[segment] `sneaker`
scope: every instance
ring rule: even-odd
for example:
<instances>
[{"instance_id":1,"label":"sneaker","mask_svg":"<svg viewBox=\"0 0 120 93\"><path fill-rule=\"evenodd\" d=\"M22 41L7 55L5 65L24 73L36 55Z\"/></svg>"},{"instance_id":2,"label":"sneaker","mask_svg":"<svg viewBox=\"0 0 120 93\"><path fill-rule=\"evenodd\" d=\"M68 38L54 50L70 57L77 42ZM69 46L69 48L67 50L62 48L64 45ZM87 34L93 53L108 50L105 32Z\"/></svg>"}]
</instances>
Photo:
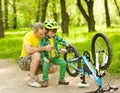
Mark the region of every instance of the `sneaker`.
<instances>
[{"instance_id":1,"label":"sneaker","mask_svg":"<svg viewBox=\"0 0 120 93\"><path fill-rule=\"evenodd\" d=\"M68 85L70 83L68 82L64 79L59 79L58 83L61 84Z\"/></svg>"},{"instance_id":2,"label":"sneaker","mask_svg":"<svg viewBox=\"0 0 120 93\"><path fill-rule=\"evenodd\" d=\"M42 82L39 80L39 76L37 75L35 75L35 81L40 82L38 83ZM27 75L30 76L30 73Z\"/></svg>"},{"instance_id":3,"label":"sneaker","mask_svg":"<svg viewBox=\"0 0 120 93\"><path fill-rule=\"evenodd\" d=\"M42 86L36 81L29 81L28 84L29 86L38 88Z\"/></svg>"},{"instance_id":4,"label":"sneaker","mask_svg":"<svg viewBox=\"0 0 120 93\"><path fill-rule=\"evenodd\" d=\"M47 87L48 85L48 81L46 80L44 81L42 81L40 82L42 87Z\"/></svg>"},{"instance_id":5,"label":"sneaker","mask_svg":"<svg viewBox=\"0 0 120 93\"><path fill-rule=\"evenodd\" d=\"M37 75L35 75L35 82L36 80L39 84L41 81L39 80L39 76Z\"/></svg>"},{"instance_id":6,"label":"sneaker","mask_svg":"<svg viewBox=\"0 0 120 93\"><path fill-rule=\"evenodd\" d=\"M85 83L77 83L77 87L83 88L88 87L89 87L89 84Z\"/></svg>"}]
</instances>

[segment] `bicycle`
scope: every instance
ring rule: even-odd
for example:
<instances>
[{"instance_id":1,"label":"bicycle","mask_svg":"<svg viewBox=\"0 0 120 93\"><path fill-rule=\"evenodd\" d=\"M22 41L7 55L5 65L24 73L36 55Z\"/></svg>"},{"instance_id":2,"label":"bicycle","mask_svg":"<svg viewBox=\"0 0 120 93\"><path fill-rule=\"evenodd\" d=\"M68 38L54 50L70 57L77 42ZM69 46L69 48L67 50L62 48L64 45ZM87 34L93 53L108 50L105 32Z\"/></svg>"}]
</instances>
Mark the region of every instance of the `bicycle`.
<instances>
[{"instance_id":1,"label":"bicycle","mask_svg":"<svg viewBox=\"0 0 120 93\"><path fill-rule=\"evenodd\" d=\"M107 91L111 91L111 89L117 90L119 88L115 88L109 87L109 89L105 90L102 89L102 77L106 75L105 74L106 71L109 67L111 63L112 57L112 50L108 39L105 35L101 33L96 33L98 34L95 34L92 40L91 48L93 61L90 59L90 53L88 51L84 51L83 55L81 56L76 48L73 46L72 45L68 47L66 47L67 51L66 55L65 53L64 56L64 60L66 60L67 64L67 69L66 69L69 75L73 77L75 77L79 75L80 72L81 74L80 80L81 78L82 80L81 84L82 83L84 84L86 83L85 79L85 75L89 75L91 77L97 82L98 88L97 90L93 92L88 92L91 93L102 93Z\"/></svg>"}]
</instances>

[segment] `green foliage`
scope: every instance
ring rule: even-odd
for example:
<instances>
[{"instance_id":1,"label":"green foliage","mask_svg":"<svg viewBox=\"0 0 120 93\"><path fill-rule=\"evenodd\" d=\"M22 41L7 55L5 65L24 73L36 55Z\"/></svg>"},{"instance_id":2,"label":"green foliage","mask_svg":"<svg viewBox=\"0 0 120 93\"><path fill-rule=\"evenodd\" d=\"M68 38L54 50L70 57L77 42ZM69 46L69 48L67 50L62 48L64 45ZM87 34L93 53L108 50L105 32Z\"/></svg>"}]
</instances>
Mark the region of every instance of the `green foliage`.
<instances>
[{"instance_id":1,"label":"green foliage","mask_svg":"<svg viewBox=\"0 0 120 93\"><path fill-rule=\"evenodd\" d=\"M105 14L104 1L105 0L95 0L94 3L94 15L97 26L98 24L100 25L103 24L101 25L105 24L106 26ZM113 25L120 24L119 20L118 22L119 18L118 13L115 5L114 0L109 0L108 3L108 7L110 15L111 24ZM119 0L117 0L118 5L119 4Z\"/></svg>"},{"instance_id":2,"label":"green foliage","mask_svg":"<svg viewBox=\"0 0 120 93\"><path fill-rule=\"evenodd\" d=\"M5 38L1 39L0 40L0 58L12 58L19 59L17 58L21 55L20 54L22 43L22 38L24 35L28 30L29 29L25 30L27 29L18 29L16 30L10 30L5 32Z\"/></svg>"},{"instance_id":3,"label":"green foliage","mask_svg":"<svg viewBox=\"0 0 120 93\"><path fill-rule=\"evenodd\" d=\"M22 39L24 35L27 31L31 31L31 29L18 29L16 30L10 30L5 32L6 37L2 39L0 39L0 58L13 58L17 60L19 58L21 50L22 43ZM94 33L89 33L87 32L87 28L86 26L84 27L70 27L70 33L69 37L67 36L63 36L63 37L67 42L72 44L77 48L80 53L80 55L82 55L84 51L85 50L89 51L91 54L91 44L92 38L96 32ZM113 28L104 29L105 26L99 26L97 27L98 31L99 31L103 33L109 38L111 46L112 46L113 57L112 58L112 64L109 70L109 72L114 73L120 73L120 61L119 63L120 56L120 51L119 53L120 47L120 42L119 44L120 38L120 26L112 27ZM58 33L57 34L62 37L61 29L58 29Z\"/></svg>"},{"instance_id":4,"label":"green foliage","mask_svg":"<svg viewBox=\"0 0 120 93\"><path fill-rule=\"evenodd\" d=\"M37 11L38 9L37 10L38 6L37 8L38 3L37 0L33 0L31 3L31 0L16 0L17 16L17 20L18 28L25 27L31 27L31 23L32 24L35 22L36 18ZM66 0L66 8L68 13L70 17L70 21L69 25L72 26L77 26L86 25L86 21L83 16L79 10L77 6L77 0ZM105 24L106 23L105 18L104 0L94 0L94 14L95 20L97 25ZM47 15L46 17L47 19L51 19L55 18L53 16L53 12L56 12L57 14L58 23L60 24L61 22L61 14L60 1L58 0L49 0L46 14ZM108 3L111 20L112 25L120 24L119 19L118 12L116 7L114 3L114 0L109 0ZM9 0L8 7L9 12L8 15L8 19L9 27L12 28L13 24L13 8L12 6L13 0ZM3 21L5 16L4 11L4 0L2 0L2 5L3 17ZM86 11L87 9L87 8L86 4L83 0L82 3L83 6ZM118 5L119 7L120 5L120 1L118 0L116 0ZM54 8L53 3L55 3L55 7ZM40 4L42 1L43 0L40 0ZM41 12L40 15L41 17ZM88 12L87 10L86 12Z\"/></svg>"}]
</instances>

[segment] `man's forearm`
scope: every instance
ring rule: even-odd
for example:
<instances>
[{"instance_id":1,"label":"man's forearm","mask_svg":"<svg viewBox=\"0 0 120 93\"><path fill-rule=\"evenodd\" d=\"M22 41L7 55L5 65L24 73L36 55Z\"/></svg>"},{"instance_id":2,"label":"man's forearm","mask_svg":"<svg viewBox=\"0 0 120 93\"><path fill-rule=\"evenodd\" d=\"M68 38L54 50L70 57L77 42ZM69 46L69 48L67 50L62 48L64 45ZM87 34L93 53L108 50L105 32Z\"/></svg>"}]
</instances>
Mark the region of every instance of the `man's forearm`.
<instances>
[{"instance_id":1,"label":"man's forearm","mask_svg":"<svg viewBox=\"0 0 120 93\"><path fill-rule=\"evenodd\" d=\"M32 47L28 45L26 45L25 48L26 48L26 52L29 54L31 54L37 52L44 51L45 49L45 47L35 47L37 48L33 47Z\"/></svg>"}]
</instances>

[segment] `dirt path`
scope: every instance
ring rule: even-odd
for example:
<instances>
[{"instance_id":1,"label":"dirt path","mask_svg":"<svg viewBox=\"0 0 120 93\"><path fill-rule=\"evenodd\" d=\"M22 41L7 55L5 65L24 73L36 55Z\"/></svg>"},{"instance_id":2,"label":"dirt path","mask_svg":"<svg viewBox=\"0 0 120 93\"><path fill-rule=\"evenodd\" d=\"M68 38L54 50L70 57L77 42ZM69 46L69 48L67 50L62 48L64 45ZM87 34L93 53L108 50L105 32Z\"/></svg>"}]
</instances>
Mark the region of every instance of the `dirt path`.
<instances>
[{"instance_id":1,"label":"dirt path","mask_svg":"<svg viewBox=\"0 0 120 93\"><path fill-rule=\"evenodd\" d=\"M21 71L18 66L19 65L13 64L15 62L11 59L2 60L1 58L0 63L0 93L84 93L90 91L95 90L97 87L93 80L88 77L87 76L87 80L90 85L88 88L79 88L76 86L78 82L80 82L79 76L74 78L69 76L70 75L66 74L66 79L71 82L70 83L68 86L62 85L57 84L58 78L58 72L49 75L49 86L46 88L34 88L27 86L27 82L29 78L28 76L28 72ZM120 79L115 79L115 77L112 81L112 85L116 85L116 86L120 87ZM120 93L120 88L119 90L114 93ZM39 75L39 76L41 80L41 75Z\"/></svg>"}]
</instances>

